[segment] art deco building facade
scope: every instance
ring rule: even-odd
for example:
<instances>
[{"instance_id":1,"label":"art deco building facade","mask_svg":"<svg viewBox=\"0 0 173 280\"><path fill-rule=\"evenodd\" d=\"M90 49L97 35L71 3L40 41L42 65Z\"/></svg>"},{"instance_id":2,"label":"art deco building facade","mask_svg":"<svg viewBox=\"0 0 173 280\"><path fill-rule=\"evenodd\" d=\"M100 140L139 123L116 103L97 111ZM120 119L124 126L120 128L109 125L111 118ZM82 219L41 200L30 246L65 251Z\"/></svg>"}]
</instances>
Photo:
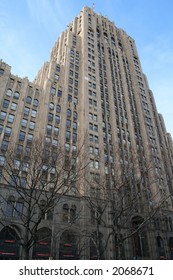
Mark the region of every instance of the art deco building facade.
<instances>
[{"instance_id":1,"label":"art deco building facade","mask_svg":"<svg viewBox=\"0 0 173 280\"><path fill-rule=\"evenodd\" d=\"M33 83L26 78L20 78L11 74L11 67L0 60L0 101L1 105L0 118L0 140L1 146L0 165L4 165L6 152L11 142L20 149L28 149L31 142L42 137L46 143L58 149L59 145L65 148L67 157L74 154L82 147L83 162L86 167L84 174L77 186L80 195L69 194L64 197L64 206L57 206L57 213L71 213L75 206L76 213L80 212L81 217L67 230L63 232L67 227L58 214L52 221L43 220L39 226L52 232L52 226L58 232L57 228L61 228L61 234L57 234L55 258L77 258L92 259L98 257L94 248L94 242L89 241L84 253L80 255L82 241L69 241L73 234L75 240L80 240L80 234L86 230L96 234L99 226L99 247L104 247L101 258L110 259L118 258L117 252L119 235L126 236L126 226L119 229L120 221L115 222L115 212L123 212L130 199L133 203L133 210L127 218L127 210L122 219L119 215L119 220L127 221L127 228L135 227L145 221L149 221L134 234L123 241L123 258L129 259L136 258L157 259L162 257L167 258L173 258L173 170L173 147L171 135L166 131L163 118L157 111L152 91L150 89L146 77L143 73L134 40L121 29L117 28L108 18L96 13L88 7L84 7L80 13L60 36L51 51L50 58L39 71ZM5 238L8 233L5 229L5 225L1 222L0 255L1 259L8 258L20 258L20 250L13 244L14 250L10 249L10 238ZM99 212L95 211L88 206L89 198L99 197L105 201L111 193L111 203ZM33 258L45 258L49 256L40 245L39 249L34 247L33 252L40 250L40 255L32 253ZM18 222L16 217L12 214L10 218L6 217L6 227L13 224L13 231ZM1 184L1 192L5 192L3 178ZM97 221L100 212L104 221ZM20 238L21 233L19 228L15 234ZM128 184L128 188L122 194L121 190ZM2 206L5 210L5 202L1 201ZM18 203L17 199L14 194L15 203ZM1 210L1 220L3 215ZM93 214L95 219L93 223Z\"/></svg>"}]
</instances>

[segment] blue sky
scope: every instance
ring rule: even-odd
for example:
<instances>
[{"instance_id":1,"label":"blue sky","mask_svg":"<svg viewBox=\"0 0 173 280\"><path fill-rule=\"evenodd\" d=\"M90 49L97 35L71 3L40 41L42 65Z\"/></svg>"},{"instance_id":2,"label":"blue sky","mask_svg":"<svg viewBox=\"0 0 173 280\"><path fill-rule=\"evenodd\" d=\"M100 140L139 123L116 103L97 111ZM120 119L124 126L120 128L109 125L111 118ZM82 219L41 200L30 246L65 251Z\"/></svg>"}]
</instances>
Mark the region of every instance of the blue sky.
<instances>
[{"instance_id":1,"label":"blue sky","mask_svg":"<svg viewBox=\"0 0 173 280\"><path fill-rule=\"evenodd\" d=\"M173 17L173 0L97 0L93 1L89 0L84 1L64 0L0 0L0 57L8 64L12 67L12 73L21 77L27 76L32 81L43 62L49 59L50 50L61 33L85 5L92 7L92 3L95 2L95 12L107 16L110 20L114 21L115 25L125 30L136 42L137 47L143 70L147 76L150 87L154 94L158 110L164 117L167 130L173 135Z\"/></svg>"}]
</instances>

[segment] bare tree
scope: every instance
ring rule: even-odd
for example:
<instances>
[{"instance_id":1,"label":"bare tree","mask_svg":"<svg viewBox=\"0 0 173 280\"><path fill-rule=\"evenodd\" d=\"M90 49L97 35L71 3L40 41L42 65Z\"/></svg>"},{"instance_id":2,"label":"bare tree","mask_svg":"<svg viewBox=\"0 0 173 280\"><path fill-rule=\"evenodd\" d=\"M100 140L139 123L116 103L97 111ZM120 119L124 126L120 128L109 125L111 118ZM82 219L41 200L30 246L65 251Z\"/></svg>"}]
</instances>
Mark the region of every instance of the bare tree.
<instances>
[{"instance_id":1,"label":"bare tree","mask_svg":"<svg viewBox=\"0 0 173 280\"><path fill-rule=\"evenodd\" d=\"M61 147L55 149L52 147L45 145L41 139L38 139L33 142L31 146L24 149L20 149L18 145L17 148L9 148L4 155L1 155L1 176L2 180L0 194L2 216L0 222L4 226L13 227L10 222L13 216L16 220L15 224L20 228L22 234L21 234L19 242L22 248L22 259L27 259L31 258L31 249L39 237L38 234L38 229L42 221L46 216L48 220L52 220L54 214L54 206L61 202L62 197L69 193L77 196L77 185L83 174L84 166L79 160L79 154L82 153L82 148L71 155L67 155L66 151ZM46 234L45 236L39 238L47 238ZM14 198L14 197L17 197L17 203Z\"/></svg>"},{"instance_id":2,"label":"bare tree","mask_svg":"<svg viewBox=\"0 0 173 280\"><path fill-rule=\"evenodd\" d=\"M114 245L114 257L117 259L122 259L126 257L124 251L126 241L128 241L132 248L134 257L139 258L143 258L148 257L149 251L147 240L147 231L153 231L157 217L157 216L161 216L166 200L169 200L169 194L161 193L158 187L158 178L154 175L155 169L152 161L147 162L136 153L131 151L131 156L123 162L121 162L119 168L117 168L118 172L114 173L109 172L98 177L98 175L87 182L90 187L91 193L85 198L90 214L91 223L93 223L92 232L85 234L92 240L91 245L95 247L96 257L99 260L108 247L108 245L111 238ZM101 242L101 230L103 229L105 233L102 244ZM108 169L110 166L108 162Z\"/></svg>"}]
</instances>

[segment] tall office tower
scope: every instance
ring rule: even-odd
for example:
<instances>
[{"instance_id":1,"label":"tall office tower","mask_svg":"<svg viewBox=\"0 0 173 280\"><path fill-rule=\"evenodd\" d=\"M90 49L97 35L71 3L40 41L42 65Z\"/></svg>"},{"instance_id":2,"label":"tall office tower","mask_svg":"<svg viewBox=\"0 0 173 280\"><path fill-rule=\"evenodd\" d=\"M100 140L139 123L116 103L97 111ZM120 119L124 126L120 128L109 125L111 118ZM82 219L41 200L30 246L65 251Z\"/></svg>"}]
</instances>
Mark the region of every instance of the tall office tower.
<instances>
[{"instance_id":1,"label":"tall office tower","mask_svg":"<svg viewBox=\"0 0 173 280\"><path fill-rule=\"evenodd\" d=\"M0 115L1 147L0 163L2 168L5 164L6 152L11 144L10 139L16 145L18 150L30 150L31 142L40 139L44 140L45 145L52 146L55 152L60 147L65 149L64 159L70 163L74 160L81 163L82 169L82 174L75 184L75 191L66 192L61 199L62 203L54 206L54 214L51 220L46 215L37 228L47 229L52 238L46 242L34 242L29 258L49 258L53 246L55 259L122 259L143 258L148 259L173 258L173 182L173 148L171 135L166 131L163 118L157 111L152 91L150 89L146 77L143 73L134 40L121 29L117 28L108 18L96 13L88 7L84 7L80 13L60 36L51 51L50 60L44 64L38 73L33 83L29 82L27 78L22 79L10 73L10 67L1 60L0 69L0 91L1 111ZM16 208L20 206L13 190L7 194L13 196L12 201L15 208L7 211L6 224L1 223L0 245L3 249L0 254L0 258L20 258L20 246L17 242L21 235L19 218L22 214L15 216ZM9 224L16 225L15 241L16 245L14 255L10 255L9 244L5 244L5 236L9 234ZM5 193L4 182L2 177L1 192ZM26 174L22 182L24 186L28 180ZM10 204L2 201L4 209ZM71 215L77 217L72 224Z\"/></svg>"}]
</instances>

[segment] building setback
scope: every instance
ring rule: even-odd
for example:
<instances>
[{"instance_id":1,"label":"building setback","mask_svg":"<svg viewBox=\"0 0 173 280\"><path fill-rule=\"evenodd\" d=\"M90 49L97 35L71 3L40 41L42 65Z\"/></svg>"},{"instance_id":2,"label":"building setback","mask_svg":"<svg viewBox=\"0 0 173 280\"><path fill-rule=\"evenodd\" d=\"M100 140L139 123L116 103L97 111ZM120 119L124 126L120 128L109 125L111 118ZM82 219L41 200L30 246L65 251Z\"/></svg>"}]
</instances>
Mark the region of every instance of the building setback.
<instances>
[{"instance_id":1,"label":"building setback","mask_svg":"<svg viewBox=\"0 0 173 280\"><path fill-rule=\"evenodd\" d=\"M162 115L157 112L154 97L142 69L134 40L106 17L96 13L88 7L84 7L78 15L60 36L51 51L49 62L44 63L33 82L11 74L11 67L1 60L0 65L0 143L1 147L0 160L1 171L4 167L9 147L14 146L19 150L29 150L33 143L38 140L58 151L61 146L65 151L63 160L75 158L85 167L81 176L75 186L76 190L67 192L61 197L61 203L54 205L54 213L52 217L44 216L37 229L47 232L49 237L41 241L36 237L28 258L39 259L53 258L58 259L135 259L139 258L152 259L166 258L173 259L173 147L171 135L166 131ZM0 259L22 259L22 251L19 241L23 233L20 223L21 215L15 216L15 212L20 198L20 191L15 191L14 186L6 183L1 175L1 188ZM13 196L15 206L11 212L6 210L8 206L8 196ZM72 214L76 217L74 222L70 219ZM25 186L27 178L22 181Z\"/></svg>"}]
</instances>

